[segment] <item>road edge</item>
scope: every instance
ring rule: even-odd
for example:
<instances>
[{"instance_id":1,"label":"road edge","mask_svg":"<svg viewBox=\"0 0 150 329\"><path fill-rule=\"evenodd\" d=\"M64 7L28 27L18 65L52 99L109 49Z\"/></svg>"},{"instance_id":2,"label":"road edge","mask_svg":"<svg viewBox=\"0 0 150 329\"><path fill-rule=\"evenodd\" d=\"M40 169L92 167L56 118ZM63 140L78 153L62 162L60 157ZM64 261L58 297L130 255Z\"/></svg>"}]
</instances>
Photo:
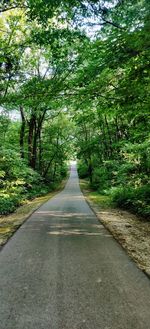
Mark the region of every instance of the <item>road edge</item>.
<instances>
[{"instance_id":1,"label":"road edge","mask_svg":"<svg viewBox=\"0 0 150 329\"><path fill-rule=\"evenodd\" d=\"M90 208L94 213L98 220L110 233L116 241L127 254L128 256L134 263L137 267L137 268L143 272L150 281L150 273L144 269L142 269L136 260L129 254L127 249L122 244L119 238L117 238L117 237L112 230L110 230L109 226L103 221L102 221L98 212L96 209L97 205L96 207L91 200L90 200L86 194L82 188L81 190L84 196L85 200L89 206ZM81 189L81 186L80 187Z\"/></svg>"}]
</instances>

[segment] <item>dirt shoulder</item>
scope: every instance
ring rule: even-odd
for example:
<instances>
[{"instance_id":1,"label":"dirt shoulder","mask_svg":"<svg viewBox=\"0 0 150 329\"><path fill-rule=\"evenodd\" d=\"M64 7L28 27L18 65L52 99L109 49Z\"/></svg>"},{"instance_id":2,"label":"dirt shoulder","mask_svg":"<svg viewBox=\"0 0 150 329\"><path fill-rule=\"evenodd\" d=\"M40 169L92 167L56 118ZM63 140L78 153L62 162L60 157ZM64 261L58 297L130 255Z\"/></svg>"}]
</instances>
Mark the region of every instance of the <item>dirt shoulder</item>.
<instances>
[{"instance_id":1,"label":"dirt shoulder","mask_svg":"<svg viewBox=\"0 0 150 329\"><path fill-rule=\"evenodd\" d=\"M104 207L103 199L101 202L101 195L99 200L97 195L96 198L94 193L87 189L85 189L81 182L81 188L87 201L96 214L98 218L103 224L112 234L115 238L127 252L131 258L135 261L140 269L142 269L150 278L150 222L137 217L129 212L119 209L114 209L107 206L107 199Z\"/></svg>"},{"instance_id":2,"label":"dirt shoulder","mask_svg":"<svg viewBox=\"0 0 150 329\"><path fill-rule=\"evenodd\" d=\"M63 189L66 183L67 179L61 183L55 191L49 193L44 196L38 197L32 200L28 200L23 206L18 207L16 211L13 213L8 215L0 216L0 249L15 232L24 222L24 221L28 219L31 214L36 210L44 203L50 199Z\"/></svg>"}]
</instances>

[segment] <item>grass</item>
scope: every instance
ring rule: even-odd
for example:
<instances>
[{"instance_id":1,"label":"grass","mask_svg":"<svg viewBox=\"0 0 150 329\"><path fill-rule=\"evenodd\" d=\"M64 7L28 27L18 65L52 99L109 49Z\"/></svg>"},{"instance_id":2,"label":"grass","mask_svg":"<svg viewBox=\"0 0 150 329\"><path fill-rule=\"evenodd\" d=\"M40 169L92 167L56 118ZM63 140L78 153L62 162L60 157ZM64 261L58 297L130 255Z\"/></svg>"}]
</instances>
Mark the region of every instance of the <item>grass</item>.
<instances>
[{"instance_id":1,"label":"grass","mask_svg":"<svg viewBox=\"0 0 150 329\"><path fill-rule=\"evenodd\" d=\"M83 192L88 198L91 201L95 204L101 207L102 208L107 208L111 207L112 203L111 202L111 197L107 195L103 195L98 192L99 191L94 191L90 188L89 183L89 181L85 179L80 179L80 185L81 189Z\"/></svg>"}]
</instances>

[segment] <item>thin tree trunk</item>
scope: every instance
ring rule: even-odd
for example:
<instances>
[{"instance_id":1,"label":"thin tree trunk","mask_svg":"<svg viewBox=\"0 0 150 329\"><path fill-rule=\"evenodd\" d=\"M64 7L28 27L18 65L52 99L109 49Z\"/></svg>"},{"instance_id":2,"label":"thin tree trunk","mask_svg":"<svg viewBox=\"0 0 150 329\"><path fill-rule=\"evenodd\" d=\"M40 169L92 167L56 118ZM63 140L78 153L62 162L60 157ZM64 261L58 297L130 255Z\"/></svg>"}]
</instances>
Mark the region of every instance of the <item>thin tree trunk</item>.
<instances>
[{"instance_id":1,"label":"thin tree trunk","mask_svg":"<svg viewBox=\"0 0 150 329\"><path fill-rule=\"evenodd\" d=\"M88 166L88 172L91 185L92 184L93 178L93 170L91 158L90 156Z\"/></svg>"},{"instance_id":2,"label":"thin tree trunk","mask_svg":"<svg viewBox=\"0 0 150 329\"><path fill-rule=\"evenodd\" d=\"M33 140L34 136L35 124L35 117L36 116L32 115L28 124L29 125L28 140L28 158L29 166L31 166L34 170L33 155Z\"/></svg>"},{"instance_id":3,"label":"thin tree trunk","mask_svg":"<svg viewBox=\"0 0 150 329\"><path fill-rule=\"evenodd\" d=\"M50 168L52 162L55 157L55 153L49 162L45 170L46 171L44 171L42 176L45 178Z\"/></svg>"},{"instance_id":4,"label":"thin tree trunk","mask_svg":"<svg viewBox=\"0 0 150 329\"><path fill-rule=\"evenodd\" d=\"M39 150L38 155L38 166L39 172L42 172L42 143L41 134L41 130L39 130L39 132L37 133L39 133L38 137L39 143L39 149L38 152Z\"/></svg>"},{"instance_id":5,"label":"thin tree trunk","mask_svg":"<svg viewBox=\"0 0 150 329\"><path fill-rule=\"evenodd\" d=\"M54 163L54 168L53 177L53 181L55 181L56 172L57 166L56 160Z\"/></svg>"},{"instance_id":6,"label":"thin tree trunk","mask_svg":"<svg viewBox=\"0 0 150 329\"><path fill-rule=\"evenodd\" d=\"M37 150L38 136L36 124L36 121L34 127L33 141L33 145L32 160L32 168L35 169L36 167L37 154Z\"/></svg>"},{"instance_id":7,"label":"thin tree trunk","mask_svg":"<svg viewBox=\"0 0 150 329\"><path fill-rule=\"evenodd\" d=\"M24 107L20 106L20 110L21 118L22 122L21 122L20 137L20 154L21 158L24 158L24 143L25 127L26 123L24 113L23 108Z\"/></svg>"},{"instance_id":8,"label":"thin tree trunk","mask_svg":"<svg viewBox=\"0 0 150 329\"><path fill-rule=\"evenodd\" d=\"M102 138L101 142L103 146L103 154L104 160L109 158L109 153L107 141L105 130L105 124L103 119L102 116L99 115L99 114L98 112L100 129L102 132Z\"/></svg>"},{"instance_id":9,"label":"thin tree trunk","mask_svg":"<svg viewBox=\"0 0 150 329\"><path fill-rule=\"evenodd\" d=\"M109 126L106 115L104 116L105 120L105 124L107 129L108 138L109 142L109 149L110 157L111 157L113 153L112 146L112 142L111 135L110 131Z\"/></svg>"}]
</instances>

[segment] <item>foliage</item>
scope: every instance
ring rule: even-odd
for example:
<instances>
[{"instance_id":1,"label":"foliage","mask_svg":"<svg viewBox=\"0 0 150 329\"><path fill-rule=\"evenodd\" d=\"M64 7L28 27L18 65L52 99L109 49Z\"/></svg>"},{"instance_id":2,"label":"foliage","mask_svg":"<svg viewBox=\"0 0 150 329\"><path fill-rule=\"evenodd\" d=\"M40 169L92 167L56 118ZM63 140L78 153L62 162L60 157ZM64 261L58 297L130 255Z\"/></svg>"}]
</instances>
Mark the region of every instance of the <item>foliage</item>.
<instances>
[{"instance_id":1,"label":"foliage","mask_svg":"<svg viewBox=\"0 0 150 329\"><path fill-rule=\"evenodd\" d=\"M88 168L87 164L79 161L78 164L78 173L80 178L87 178L88 176Z\"/></svg>"},{"instance_id":2,"label":"foliage","mask_svg":"<svg viewBox=\"0 0 150 329\"><path fill-rule=\"evenodd\" d=\"M32 197L34 195L38 195L36 188L37 182L41 189L42 183L40 176L30 168L26 164L19 156L19 154L14 151L7 149L1 148L0 153L0 185L1 189L0 196L0 213L3 214L8 213L14 211L16 207L22 203L24 199Z\"/></svg>"},{"instance_id":3,"label":"foliage","mask_svg":"<svg viewBox=\"0 0 150 329\"><path fill-rule=\"evenodd\" d=\"M143 185L145 186L135 188L131 187L123 187L112 189L111 194L112 200L115 205L122 208L133 211L134 212L145 217L149 218L150 214L150 185Z\"/></svg>"}]
</instances>

